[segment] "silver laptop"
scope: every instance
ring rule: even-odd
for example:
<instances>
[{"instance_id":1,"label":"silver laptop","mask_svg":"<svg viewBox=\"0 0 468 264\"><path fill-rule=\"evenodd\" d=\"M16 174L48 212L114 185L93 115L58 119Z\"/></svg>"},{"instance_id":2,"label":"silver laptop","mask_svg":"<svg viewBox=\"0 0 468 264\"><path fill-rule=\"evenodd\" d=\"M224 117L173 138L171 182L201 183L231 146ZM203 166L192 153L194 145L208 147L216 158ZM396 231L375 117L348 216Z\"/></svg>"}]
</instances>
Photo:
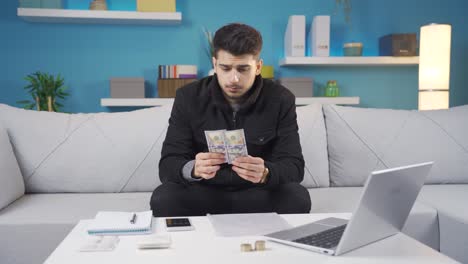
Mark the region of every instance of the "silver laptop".
<instances>
[{"instance_id":1,"label":"silver laptop","mask_svg":"<svg viewBox=\"0 0 468 264\"><path fill-rule=\"evenodd\" d=\"M273 241L331 255L340 255L344 253L398 233L403 227L417 197L432 166L433 162L412 165L372 172L366 183L359 202L349 221L337 218L329 218L301 226L265 235L267 239Z\"/></svg>"}]
</instances>

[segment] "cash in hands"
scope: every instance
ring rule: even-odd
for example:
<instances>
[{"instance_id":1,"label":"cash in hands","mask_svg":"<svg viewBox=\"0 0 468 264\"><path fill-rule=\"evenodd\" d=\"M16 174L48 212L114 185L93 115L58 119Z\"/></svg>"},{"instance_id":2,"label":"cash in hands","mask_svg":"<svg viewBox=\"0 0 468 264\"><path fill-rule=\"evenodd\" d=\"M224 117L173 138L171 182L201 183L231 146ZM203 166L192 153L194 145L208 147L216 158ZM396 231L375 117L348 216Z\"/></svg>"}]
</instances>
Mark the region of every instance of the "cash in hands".
<instances>
[{"instance_id":1,"label":"cash in hands","mask_svg":"<svg viewBox=\"0 0 468 264\"><path fill-rule=\"evenodd\" d=\"M227 164L231 164L237 157L246 156L248 155L244 131L243 129L233 130L221 130L205 131L205 135L207 142L209 152L224 153Z\"/></svg>"}]
</instances>

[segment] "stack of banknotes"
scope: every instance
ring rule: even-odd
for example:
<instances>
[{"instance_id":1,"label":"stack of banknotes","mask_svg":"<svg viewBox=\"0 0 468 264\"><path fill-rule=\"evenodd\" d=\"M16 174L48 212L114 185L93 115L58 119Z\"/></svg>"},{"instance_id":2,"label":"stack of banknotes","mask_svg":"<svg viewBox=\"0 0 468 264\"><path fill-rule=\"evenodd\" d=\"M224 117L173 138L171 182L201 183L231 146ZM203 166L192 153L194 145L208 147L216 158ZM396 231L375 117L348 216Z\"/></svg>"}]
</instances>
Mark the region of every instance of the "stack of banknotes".
<instances>
[{"instance_id":1,"label":"stack of banknotes","mask_svg":"<svg viewBox=\"0 0 468 264\"><path fill-rule=\"evenodd\" d=\"M246 156L248 155L244 131L243 129L233 130L227 130L219 130L205 131L205 134L209 151L210 152L221 153L225 153L225 160L228 164L232 164L232 163L237 157Z\"/></svg>"}]
</instances>

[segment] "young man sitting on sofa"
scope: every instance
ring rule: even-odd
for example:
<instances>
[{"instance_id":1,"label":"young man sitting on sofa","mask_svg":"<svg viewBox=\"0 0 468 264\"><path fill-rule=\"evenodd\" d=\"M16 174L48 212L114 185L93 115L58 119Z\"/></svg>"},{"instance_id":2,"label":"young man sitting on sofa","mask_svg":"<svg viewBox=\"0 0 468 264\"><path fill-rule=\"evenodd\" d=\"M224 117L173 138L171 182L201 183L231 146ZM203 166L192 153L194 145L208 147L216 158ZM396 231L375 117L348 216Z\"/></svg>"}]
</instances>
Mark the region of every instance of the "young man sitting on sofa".
<instances>
[{"instance_id":1,"label":"young man sitting on sofa","mask_svg":"<svg viewBox=\"0 0 468 264\"><path fill-rule=\"evenodd\" d=\"M312 205L307 189L300 185L304 175L304 163L299 138L294 95L284 87L270 80L262 79L260 74L263 61L259 57L262 46L262 37L257 30L247 25L234 23L224 26L216 32L213 40L215 55L212 59L216 75L199 80L178 90L172 110L159 164L159 174L162 184L154 190L150 203L154 216L191 216L211 214L270 212L285 213L308 213ZM237 157L231 164L226 164L225 154L209 152L204 131L244 129L248 156Z\"/></svg>"}]
</instances>

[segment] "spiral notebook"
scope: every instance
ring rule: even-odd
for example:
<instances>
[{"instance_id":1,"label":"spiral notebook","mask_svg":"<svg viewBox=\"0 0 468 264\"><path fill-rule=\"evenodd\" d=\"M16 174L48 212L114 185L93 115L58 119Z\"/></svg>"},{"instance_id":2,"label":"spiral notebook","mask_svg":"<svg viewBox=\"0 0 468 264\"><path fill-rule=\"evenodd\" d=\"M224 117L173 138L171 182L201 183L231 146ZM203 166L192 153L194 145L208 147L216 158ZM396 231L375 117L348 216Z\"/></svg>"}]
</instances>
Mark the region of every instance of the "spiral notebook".
<instances>
[{"instance_id":1,"label":"spiral notebook","mask_svg":"<svg viewBox=\"0 0 468 264\"><path fill-rule=\"evenodd\" d=\"M87 230L88 234L93 235L125 235L148 234L152 232L152 211L136 212L137 213L129 212L99 211L94 219L89 225Z\"/></svg>"}]
</instances>

